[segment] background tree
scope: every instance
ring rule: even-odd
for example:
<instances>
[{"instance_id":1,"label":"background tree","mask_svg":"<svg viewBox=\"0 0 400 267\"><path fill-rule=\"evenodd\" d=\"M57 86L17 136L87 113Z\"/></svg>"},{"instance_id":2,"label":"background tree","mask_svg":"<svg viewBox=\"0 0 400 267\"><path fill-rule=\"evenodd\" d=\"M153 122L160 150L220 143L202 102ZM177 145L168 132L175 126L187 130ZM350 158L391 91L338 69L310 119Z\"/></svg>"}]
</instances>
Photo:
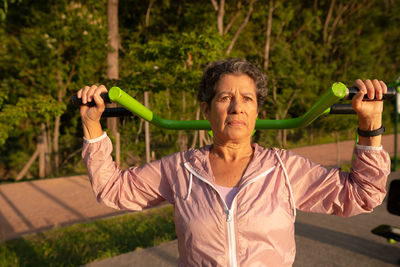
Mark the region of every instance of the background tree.
<instances>
[{"instance_id":1,"label":"background tree","mask_svg":"<svg viewBox=\"0 0 400 267\"><path fill-rule=\"evenodd\" d=\"M119 40L118 13L118 0L107 0L107 23L108 39L109 49L107 55L107 78L111 80L119 80L119 48L120 44ZM118 165L120 164L120 134L118 130L118 118L107 118L107 128L111 130L112 133L115 138L115 160ZM118 106L114 103L106 105L111 108Z\"/></svg>"},{"instance_id":2,"label":"background tree","mask_svg":"<svg viewBox=\"0 0 400 267\"><path fill-rule=\"evenodd\" d=\"M228 57L243 57L260 67L268 77L269 94L265 105L261 110L260 118L277 119L296 117L304 113L322 92L334 82L341 81L350 86L356 78L374 77L390 82L399 77L400 50L396 47L399 42L400 4L394 1L317 0L303 1L271 0L267 1L237 0L232 1L212 0L206 2L187 0L150 0L145 3L137 0L120 0L118 7L119 44L112 50L107 42L107 1L49 1L45 3L30 0L18 1L2 1L8 4L6 16L0 22L0 178L13 180L37 149L39 137L45 149L44 158L48 173L62 175L85 172L80 156L82 132L78 109L68 106L69 96L85 85L101 82L108 87L118 85L143 103L143 92L149 92L149 105L155 113L170 119L201 119L196 90L204 67L211 61ZM260 145L289 147L354 137L355 116L327 116L317 120L304 129L257 131L255 139ZM210 140L205 132L164 130L150 125L152 149L156 158L180 150L203 145ZM121 149L121 166L128 166L145 162L144 122L136 117L120 119ZM118 51L118 78L107 77L107 52ZM392 106L385 104L384 123L390 132ZM34 162L26 177L37 176L40 167ZM105 127L114 141L114 135Z\"/></svg>"}]
</instances>

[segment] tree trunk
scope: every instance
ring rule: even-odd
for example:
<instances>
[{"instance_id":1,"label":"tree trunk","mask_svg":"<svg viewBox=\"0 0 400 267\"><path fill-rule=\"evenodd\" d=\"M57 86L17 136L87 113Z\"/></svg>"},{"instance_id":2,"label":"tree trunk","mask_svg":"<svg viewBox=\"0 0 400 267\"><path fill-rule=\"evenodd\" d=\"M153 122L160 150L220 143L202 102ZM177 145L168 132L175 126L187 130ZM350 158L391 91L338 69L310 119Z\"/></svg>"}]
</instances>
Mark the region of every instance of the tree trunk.
<instances>
[{"instance_id":1,"label":"tree trunk","mask_svg":"<svg viewBox=\"0 0 400 267\"><path fill-rule=\"evenodd\" d=\"M150 162L152 158L152 156L150 144L150 134L149 123L150 122L146 121L144 122L145 126L145 146L146 158L146 162ZM145 33L146 43L148 40L148 26L149 28L151 9L154 2L153 0L150 0L149 3L146 13L145 24ZM145 107L149 108L148 97L149 92L145 90L144 95L144 103Z\"/></svg>"},{"instance_id":2,"label":"tree trunk","mask_svg":"<svg viewBox=\"0 0 400 267\"><path fill-rule=\"evenodd\" d=\"M108 79L119 79L119 72L118 68L119 64L118 59L119 39L118 26L118 0L107 0L107 19L108 39L110 48L107 55L107 75ZM107 118L107 126L111 131L115 138L118 134L118 122L117 118ZM120 162L120 153L116 150L116 162L119 166ZM108 107L116 107L116 104L108 104ZM116 148L120 146L119 144L115 144Z\"/></svg>"},{"instance_id":3,"label":"tree trunk","mask_svg":"<svg viewBox=\"0 0 400 267\"><path fill-rule=\"evenodd\" d=\"M58 172L59 160L59 135L60 123L61 115L58 115L55 120L54 130L53 137L54 159L54 169L56 173ZM58 91L57 98L58 102L62 102L63 94L63 90L64 86L63 82L60 68L61 62L61 52L62 48L61 44L59 44L58 49L57 60L56 73L58 85Z\"/></svg>"},{"instance_id":4,"label":"tree trunk","mask_svg":"<svg viewBox=\"0 0 400 267\"><path fill-rule=\"evenodd\" d=\"M280 128L277 132L277 138L279 147L281 147L282 149L283 145L282 143L283 137L282 139L283 135L283 130L281 129ZM277 114L275 119L278 120L279 120L279 116Z\"/></svg>"},{"instance_id":5,"label":"tree trunk","mask_svg":"<svg viewBox=\"0 0 400 267\"><path fill-rule=\"evenodd\" d=\"M220 0L220 3L218 9L217 25L220 37L221 35L222 37L224 32L223 28L224 24L223 23L225 11L225 0Z\"/></svg>"},{"instance_id":6,"label":"tree trunk","mask_svg":"<svg viewBox=\"0 0 400 267\"><path fill-rule=\"evenodd\" d=\"M47 178L52 172L51 156L52 154L51 135L50 130L49 123L47 120L47 125L45 128L46 139L45 145L46 143L46 158L45 156L46 164L46 174Z\"/></svg>"},{"instance_id":7,"label":"tree trunk","mask_svg":"<svg viewBox=\"0 0 400 267\"><path fill-rule=\"evenodd\" d=\"M266 40L264 52L264 71L267 72L268 68L269 61L270 47L271 32L272 26L272 18L274 6L274 4L273 0L270 0L269 3L269 8L267 24L266 35Z\"/></svg>"},{"instance_id":8,"label":"tree trunk","mask_svg":"<svg viewBox=\"0 0 400 267\"><path fill-rule=\"evenodd\" d=\"M149 3L146 13L145 24L146 29L145 33L146 43L148 40L148 29L150 22L150 14L153 3L154 5L154 0L150 0Z\"/></svg>"},{"instance_id":9,"label":"tree trunk","mask_svg":"<svg viewBox=\"0 0 400 267\"><path fill-rule=\"evenodd\" d=\"M145 138L146 156L146 162L151 162L150 139L149 122L147 121L145 121ZM148 91L147 91L145 92L144 93L144 103L145 107L149 108L148 97Z\"/></svg>"},{"instance_id":10,"label":"tree trunk","mask_svg":"<svg viewBox=\"0 0 400 267\"><path fill-rule=\"evenodd\" d=\"M41 143L40 149L41 147L40 154L40 161L41 167L40 178L45 178L43 177L49 176L51 169L50 157L49 150L49 142L47 134L47 129L44 123L41 123L41 130L40 145Z\"/></svg>"},{"instance_id":11,"label":"tree trunk","mask_svg":"<svg viewBox=\"0 0 400 267\"><path fill-rule=\"evenodd\" d=\"M188 138L185 132L181 130L181 131L178 132L178 144L181 152L187 150ZM182 107L181 120L184 120L184 115L186 111L186 95L185 91L182 91Z\"/></svg>"},{"instance_id":12,"label":"tree trunk","mask_svg":"<svg viewBox=\"0 0 400 267\"><path fill-rule=\"evenodd\" d=\"M194 134L193 140L191 146L192 149L196 147L198 137L199 133L199 130L196 130ZM199 120L200 116L200 106L198 106L196 112L196 120Z\"/></svg>"},{"instance_id":13,"label":"tree trunk","mask_svg":"<svg viewBox=\"0 0 400 267\"><path fill-rule=\"evenodd\" d=\"M54 169L56 173L58 172L59 160L59 135L60 123L61 115L58 115L55 120L53 139L54 157ZM57 74L58 86L58 99L56 99L60 102L62 102L63 94L63 83L60 68L60 55L61 51L59 51L58 58ZM59 49L61 49L60 46Z\"/></svg>"},{"instance_id":14,"label":"tree trunk","mask_svg":"<svg viewBox=\"0 0 400 267\"><path fill-rule=\"evenodd\" d=\"M56 174L58 172L59 162L59 135L60 121L61 115L57 116L55 120L54 133L53 141L54 157L54 170Z\"/></svg>"},{"instance_id":15,"label":"tree trunk","mask_svg":"<svg viewBox=\"0 0 400 267\"><path fill-rule=\"evenodd\" d=\"M282 144L283 148L286 148L287 146L287 129L283 129L282 132Z\"/></svg>"},{"instance_id":16,"label":"tree trunk","mask_svg":"<svg viewBox=\"0 0 400 267\"><path fill-rule=\"evenodd\" d=\"M341 162L340 153L340 147L339 140L340 142L339 138L340 136L339 132L335 131L337 132L334 132L334 134L336 141L336 154L337 166L340 166Z\"/></svg>"},{"instance_id":17,"label":"tree trunk","mask_svg":"<svg viewBox=\"0 0 400 267\"><path fill-rule=\"evenodd\" d=\"M188 140L187 136L183 130L179 130L181 131L178 131L178 143L180 151L185 151L187 150L187 146Z\"/></svg>"},{"instance_id":18,"label":"tree trunk","mask_svg":"<svg viewBox=\"0 0 400 267\"><path fill-rule=\"evenodd\" d=\"M39 178L44 178L45 176L45 150L43 134L38 138L38 144L37 144L39 152Z\"/></svg>"},{"instance_id":19,"label":"tree trunk","mask_svg":"<svg viewBox=\"0 0 400 267\"><path fill-rule=\"evenodd\" d=\"M140 142L139 141L139 137L142 131L143 127L144 120L142 119L140 119L139 128L136 135L135 142L136 143Z\"/></svg>"}]
</instances>

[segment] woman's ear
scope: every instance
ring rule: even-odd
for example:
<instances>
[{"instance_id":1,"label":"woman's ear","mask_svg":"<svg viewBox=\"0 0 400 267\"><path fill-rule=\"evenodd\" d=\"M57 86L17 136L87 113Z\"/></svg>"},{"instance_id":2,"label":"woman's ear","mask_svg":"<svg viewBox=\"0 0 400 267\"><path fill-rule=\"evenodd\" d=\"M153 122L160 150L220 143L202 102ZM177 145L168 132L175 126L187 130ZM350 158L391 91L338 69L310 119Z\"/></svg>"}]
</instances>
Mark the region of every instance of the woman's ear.
<instances>
[{"instance_id":1,"label":"woman's ear","mask_svg":"<svg viewBox=\"0 0 400 267\"><path fill-rule=\"evenodd\" d=\"M206 102L201 102L201 104L200 104L202 112L206 118L207 120L208 118L208 114L209 110L208 105Z\"/></svg>"}]
</instances>

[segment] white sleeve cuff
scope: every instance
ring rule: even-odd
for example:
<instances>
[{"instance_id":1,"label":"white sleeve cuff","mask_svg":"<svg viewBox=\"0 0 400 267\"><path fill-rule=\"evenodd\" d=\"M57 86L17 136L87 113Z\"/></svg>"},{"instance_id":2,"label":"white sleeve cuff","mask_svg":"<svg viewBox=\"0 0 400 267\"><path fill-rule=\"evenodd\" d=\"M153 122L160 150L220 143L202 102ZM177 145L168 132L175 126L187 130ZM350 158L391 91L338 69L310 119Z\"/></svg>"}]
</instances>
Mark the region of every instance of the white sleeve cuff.
<instances>
[{"instance_id":1,"label":"white sleeve cuff","mask_svg":"<svg viewBox=\"0 0 400 267\"><path fill-rule=\"evenodd\" d=\"M375 151L381 151L383 149L382 146L377 147L375 146L371 146L361 145L357 144L356 147L358 149L366 150Z\"/></svg>"},{"instance_id":2,"label":"white sleeve cuff","mask_svg":"<svg viewBox=\"0 0 400 267\"><path fill-rule=\"evenodd\" d=\"M102 140L107 137L107 133L105 132L102 133L104 134L96 138L92 139L88 139L84 137L83 138L84 142L89 143L93 143L98 142Z\"/></svg>"}]
</instances>

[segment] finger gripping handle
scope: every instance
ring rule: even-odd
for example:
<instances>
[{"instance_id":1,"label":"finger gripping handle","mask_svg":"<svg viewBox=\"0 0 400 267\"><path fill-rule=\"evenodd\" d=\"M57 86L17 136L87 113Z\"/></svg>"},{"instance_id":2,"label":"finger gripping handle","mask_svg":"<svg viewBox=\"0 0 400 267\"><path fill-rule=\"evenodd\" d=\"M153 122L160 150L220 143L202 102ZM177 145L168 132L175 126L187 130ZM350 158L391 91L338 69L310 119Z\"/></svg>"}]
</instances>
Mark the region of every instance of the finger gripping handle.
<instances>
[{"instance_id":1,"label":"finger gripping handle","mask_svg":"<svg viewBox=\"0 0 400 267\"><path fill-rule=\"evenodd\" d=\"M392 98L396 96L396 89L393 87L388 87L387 89L387 93L383 95L383 100L393 99ZM351 100L359 91L360 90L356 87L348 87L348 92L345 98L347 100ZM366 93L364 96L364 99L368 99L368 97Z\"/></svg>"},{"instance_id":2,"label":"finger gripping handle","mask_svg":"<svg viewBox=\"0 0 400 267\"><path fill-rule=\"evenodd\" d=\"M81 98L78 98L76 94L71 97L70 101L73 106L78 106L76 107L83 105L82 100ZM100 95L103 100L106 104L111 103L111 101L108 95L108 93L103 93ZM96 105L95 101L94 100L90 102L88 102L84 105L91 107Z\"/></svg>"}]
</instances>

